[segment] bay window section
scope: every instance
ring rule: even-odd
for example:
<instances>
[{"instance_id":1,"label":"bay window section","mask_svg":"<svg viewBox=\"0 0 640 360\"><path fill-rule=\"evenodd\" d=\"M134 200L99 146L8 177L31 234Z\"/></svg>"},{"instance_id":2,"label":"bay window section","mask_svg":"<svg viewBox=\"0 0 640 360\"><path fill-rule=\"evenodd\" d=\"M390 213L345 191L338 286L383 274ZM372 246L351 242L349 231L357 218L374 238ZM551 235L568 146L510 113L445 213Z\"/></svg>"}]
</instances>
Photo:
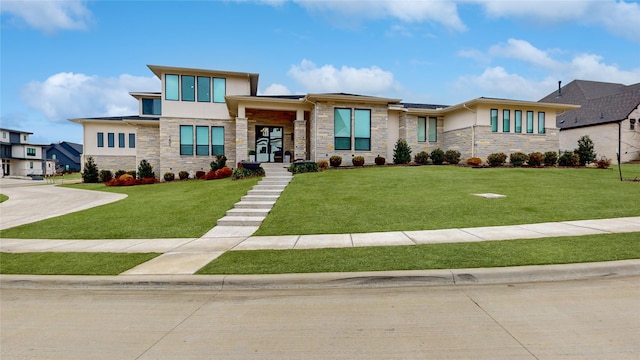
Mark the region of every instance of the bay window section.
<instances>
[{"instance_id":1,"label":"bay window section","mask_svg":"<svg viewBox=\"0 0 640 360\"><path fill-rule=\"evenodd\" d=\"M193 126L189 126L181 125L180 128L180 155L193 155Z\"/></svg>"},{"instance_id":2,"label":"bay window section","mask_svg":"<svg viewBox=\"0 0 640 360\"><path fill-rule=\"evenodd\" d=\"M545 112L538 112L538 133L540 134L544 134L545 132Z\"/></svg>"},{"instance_id":3,"label":"bay window section","mask_svg":"<svg viewBox=\"0 0 640 360\"><path fill-rule=\"evenodd\" d=\"M526 128L526 132L529 133L533 133L534 111L527 111Z\"/></svg>"},{"instance_id":4,"label":"bay window section","mask_svg":"<svg viewBox=\"0 0 640 360\"><path fill-rule=\"evenodd\" d=\"M199 76L197 78L198 102L210 102L211 100L210 89L210 82L211 82L209 77L205 77Z\"/></svg>"},{"instance_id":5,"label":"bay window section","mask_svg":"<svg viewBox=\"0 0 640 360\"><path fill-rule=\"evenodd\" d=\"M224 103L225 101L226 89L226 79L224 78L213 78L213 102L218 103Z\"/></svg>"},{"instance_id":6,"label":"bay window section","mask_svg":"<svg viewBox=\"0 0 640 360\"><path fill-rule=\"evenodd\" d=\"M211 127L211 145L212 155L216 156L217 155L225 155L224 142L224 127Z\"/></svg>"},{"instance_id":7,"label":"bay window section","mask_svg":"<svg viewBox=\"0 0 640 360\"><path fill-rule=\"evenodd\" d=\"M179 80L178 75L168 74L165 77L165 100L179 100Z\"/></svg>"},{"instance_id":8,"label":"bay window section","mask_svg":"<svg viewBox=\"0 0 640 360\"><path fill-rule=\"evenodd\" d=\"M516 133L521 133L522 131L522 111L520 110L515 110L514 117L515 125L515 129L514 129Z\"/></svg>"},{"instance_id":9,"label":"bay window section","mask_svg":"<svg viewBox=\"0 0 640 360\"><path fill-rule=\"evenodd\" d=\"M354 112L354 130L355 140L354 144L355 150L365 151L369 151L371 146L371 110L362 110L356 109Z\"/></svg>"},{"instance_id":10,"label":"bay window section","mask_svg":"<svg viewBox=\"0 0 640 360\"><path fill-rule=\"evenodd\" d=\"M181 77L182 87L181 85L182 94L182 98L181 96L182 101L195 101L195 78L194 76L182 75Z\"/></svg>"},{"instance_id":11,"label":"bay window section","mask_svg":"<svg viewBox=\"0 0 640 360\"><path fill-rule=\"evenodd\" d=\"M437 117L430 117L429 120L429 142L437 142Z\"/></svg>"},{"instance_id":12,"label":"bay window section","mask_svg":"<svg viewBox=\"0 0 640 360\"><path fill-rule=\"evenodd\" d=\"M196 126L196 155L201 156L209 156L209 130L208 126Z\"/></svg>"},{"instance_id":13,"label":"bay window section","mask_svg":"<svg viewBox=\"0 0 640 360\"><path fill-rule=\"evenodd\" d=\"M426 117L418 117L418 142L426 142L426 134L427 126Z\"/></svg>"},{"instance_id":14,"label":"bay window section","mask_svg":"<svg viewBox=\"0 0 640 360\"><path fill-rule=\"evenodd\" d=\"M498 130L498 110L496 109L491 109L490 112L490 117L491 131L493 132L497 132Z\"/></svg>"},{"instance_id":15,"label":"bay window section","mask_svg":"<svg viewBox=\"0 0 640 360\"><path fill-rule=\"evenodd\" d=\"M503 132L510 132L510 110L503 110Z\"/></svg>"},{"instance_id":16,"label":"bay window section","mask_svg":"<svg viewBox=\"0 0 640 360\"><path fill-rule=\"evenodd\" d=\"M334 111L334 144L335 150L351 150L351 109L335 108Z\"/></svg>"}]
</instances>

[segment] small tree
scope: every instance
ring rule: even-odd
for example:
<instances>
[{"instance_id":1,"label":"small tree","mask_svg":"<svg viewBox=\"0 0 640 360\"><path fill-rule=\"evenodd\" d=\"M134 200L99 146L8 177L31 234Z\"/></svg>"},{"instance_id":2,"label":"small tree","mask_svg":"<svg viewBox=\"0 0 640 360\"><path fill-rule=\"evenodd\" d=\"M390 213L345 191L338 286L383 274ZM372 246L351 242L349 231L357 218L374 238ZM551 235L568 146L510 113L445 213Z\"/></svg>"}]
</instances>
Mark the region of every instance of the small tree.
<instances>
[{"instance_id":1,"label":"small tree","mask_svg":"<svg viewBox=\"0 0 640 360\"><path fill-rule=\"evenodd\" d=\"M578 141L578 148L573 151L578 155L579 159L579 165L584 166L594 161L596 157L594 150L594 144L588 135L583 135Z\"/></svg>"},{"instance_id":2,"label":"small tree","mask_svg":"<svg viewBox=\"0 0 640 360\"><path fill-rule=\"evenodd\" d=\"M408 164L411 160L411 149L405 139L399 138L395 145L393 157L393 162L396 164Z\"/></svg>"},{"instance_id":3,"label":"small tree","mask_svg":"<svg viewBox=\"0 0 640 360\"><path fill-rule=\"evenodd\" d=\"M221 154L220 155L216 155L214 160L210 163L210 167L212 171L215 171L223 168L227 165L226 164L227 159L225 155Z\"/></svg>"},{"instance_id":4,"label":"small tree","mask_svg":"<svg viewBox=\"0 0 640 360\"><path fill-rule=\"evenodd\" d=\"M155 173L153 172L153 168L151 164L146 161L148 160L142 159L138 167L138 176L140 179L149 178L155 178Z\"/></svg>"},{"instance_id":5,"label":"small tree","mask_svg":"<svg viewBox=\"0 0 640 360\"><path fill-rule=\"evenodd\" d=\"M81 175L84 183L99 183L99 173L98 168L94 161L92 156L89 156L86 161L84 165L84 169Z\"/></svg>"},{"instance_id":6,"label":"small tree","mask_svg":"<svg viewBox=\"0 0 640 360\"><path fill-rule=\"evenodd\" d=\"M442 165L445 160L445 152L439 148L435 148L431 153L430 156L433 163L433 164L438 165Z\"/></svg>"}]
</instances>

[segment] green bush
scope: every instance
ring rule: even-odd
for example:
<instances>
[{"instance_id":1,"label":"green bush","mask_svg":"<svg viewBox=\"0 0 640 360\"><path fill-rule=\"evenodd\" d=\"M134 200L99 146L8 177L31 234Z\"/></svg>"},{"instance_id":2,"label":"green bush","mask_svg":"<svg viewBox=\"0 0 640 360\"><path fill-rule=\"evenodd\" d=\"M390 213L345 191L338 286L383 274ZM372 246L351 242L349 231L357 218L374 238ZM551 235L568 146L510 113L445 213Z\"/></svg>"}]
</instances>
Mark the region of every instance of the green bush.
<instances>
[{"instance_id":1,"label":"green bush","mask_svg":"<svg viewBox=\"0 0 640 360\"><path fill-rule=\"evenodd\" d=\"M254 170L242 167L239 167L233 170L232 177L233 180L237 180L242 179L256 177L261 177L265 175L265 171L264 170L261 166Z\"/></svg>"},{"instance_id":2,"label":"green bush","mask_svg":"<svg viewBox=\"0 0 640 360\"><path fill-rule=\"evenodd\" d=\"M414 162L422 165L426 165L428 163L429 155L426 151L419 151L414 157Z\"/></svg>"},{"instance_id":3,"label":"green bush","mask_svg":"<svg viewBox=\"0 0 640 360\"><path fill-rule=\"evenodd\" d=\"M84 164L84 168L81 174L84 183L99 183L99 173L98 168L94 161L92 156L89 156Z\"/></svg>"},{"instance_id":4,"label":"green bush","mask_svg":"<svg viewBox=\"0 0 640 360\"><path fill-rule=\"evenodd\" d=\"M113 175L111 171L109 170L100 170L99 173L99 178L100 182L104 183L110 181L113 177Z\"/></svg>"},{"instance_id":5,"label":"green bush","mask_svg":"<svg viewBox=\"0 0 640 360\"><path fill-rule=\"evenodd\" d=\"M212 171L215 171L224 168L226 165L227 157L224 155L216 155L214 160L210 163L210 167Z\"/></svg>"},{"instance_id":6,"label":"green bush","mask_svg":"<svg viewBox=\"0 0 640 360\"><path fill-rule=\"evenodd\" d=\"M374 159L375 164L378 165L384 165L386 160L385 158L379 155Z\"/></svg>"},{"instance_id":7,"label":"green bush","mask_svg":"<svg viewBox=\"0 0 640 360\"><path fill-rule=\"evenodd\" d=\"M592 162L596 159L596 155L594 149L594 144L588 135L583 135L578 141L578 148L573 151L578 155L579 159L579 165L584 166Z\"/></svg>"},{"instance_id":8,"label":"green bush","mask_svg":"<svg viewBox=\"0 0 640 360\"><path fill-rule=\"evenodd\" d=\"M365 161L364 157L359 155L357 155L352 157L352 164L355 166L363 166Z\"/></svg>"},{"instance_id":9,"label":"green bush","mask_svg":"<svg viewBox=\"0 0 640 360\"><path fill-rule=\"evenodd\" d=\"M124 170L117 170L114 175L114 178L118 178L122 175L126 174L127 172Z\"/></svg>"},{"instance_id":10,"label":"green bush","mask_svg":"<svg viewBox=\"0 0 640 360\"><path fill-rule=\"evenodd\" d=\"M534 167L540 166L543 164L544 160L544 154L543 154L539 152L533 152L528 155L527 165L531 166L535 166Z\"/></svg>"},{"instance_id":11,"label":"green bush","mask_svg":"<svg viewBox=\"0 0 640 360\"><path fill-rule=\"evenodd\" d=\"M444 155L445 161L449 164L453 165L457 165L460 161L461 154L459 151L455 150L447 150Z\"/></svg>"},{"instance_id":12,"label":"green bush","mask_svg":"<svg viewBox=\"0 0 640 360\"><path fill-rule=\"evenodd\" d=\"M487 163L491 166L493 167L502 166L505 162L507 158L507 155L501 152L497 153L494 153L490 154L487 158Z\"/></svg>"},{"instance_id":13,"label":"green bush","mask_svg":"<svg viewBox=\"0 0 640 360\"><path fill-rule=\"evenodd\" d=\"M570 151L565 151L558 159L558 165L563 166L578 166L580 160L578 154L575 153Z\"/></svg>"},{"instance_id":14,"label":"green bush","mask_svg":"<svg viewBox=\"0 0 640 360\"><path fill-rule=\"evenodd\" d=\"M544 153L544 165L547 166L555 166L558 160L558 153L551 151Z\"/></svg>"},{"instance_id":15,"label":"green bush","mask_svg":"<svg viewBox=\"0 0 640 360\"><path fill-rule=\"evenodd\" d=\"M179 175L179 179L182 180L188 179L189 175L189 172L183 170L181 171L180 171L178 175Z\"/></svg>"},{"instance_id":16,"label":"green bush","mask_svg":"<svg viewBox=\"0 0 640 360\"><path fill-rule=\"evenodd\" d=\"M318 163L313 162L309 161L305 161L301 162L295 162L290 165L289 170L292 174L304 173L311 172L318 172L319 168Z\"/></svg>"},{"instance_id":17,"label":"green bush","mask_svg":"<svg viewBox=\"0 0 640 360\"><path fill-rule=\"evenodd\" d=\"M401 138L397 140L394 148L393 161L396 164L408 164L411 160L411 149L406 140Z\"/></svg>"},{"instance_id":18,"label":"green bush","mask_svg":"<svg viewBox=\"0 0 640 360\"><path fill-rule=\"evenodd\" d=\"M155 173L153 172L153 168L150 163L143 159L140 163L138 167L138 175L140 179L151 178L155 178Z\"/></svg>"},{"instance_id":19,"label":"green bush","mask_svg":"<svg viewBox=\"0 0 640 360\"><path fill-rule=\"evenodd\" d=\"M138 177L137 176L137 172L134 170L129 170L131 171L127 171L126 174L130 175L134 178Z\"/></svg>"},{"instance_id":20,"label":"green bush","mask_svg":"<svg viewBox=\"0 0 640 360\"><path fill-rule=\"evenodd\" d=\"M168 182L173 181L175 178L175 174L172 172L166 172L163 177L164 177L164 180Z\"/></svg>"},{"instance_id":21,"label":"green bush","mask_svg":"<svg viewBox=\"0 0 640 360\"><path fill-rule=\"evenodd\" d=\"M432 162L436 165L442 165L445 159L445 155L444 151L439 148L435 148L431 153L430 155Z\"/></svg>"},{"instance_id":22,"label":"green bush","mask_svg":"<svg viewBox=\"0 0 640 360\"><path fill-rule=\"evenodd\" d=\"M510 163L515 167L519 167L529 160L529 156L526 154L522 152L515 152L510 154L509 159Z\"/></svg>"},{"instance_id":23,"label":"green bush","mask_svg":"<svg viewBox=\"0 0 640 360\"><path fill-rule=\"evenodd\" d=\"M342 161L342 157L338 155L335 155L331 156L329 161L332 168L333 167L338 167L341 165Z\"/></svg>"}]
</instances>

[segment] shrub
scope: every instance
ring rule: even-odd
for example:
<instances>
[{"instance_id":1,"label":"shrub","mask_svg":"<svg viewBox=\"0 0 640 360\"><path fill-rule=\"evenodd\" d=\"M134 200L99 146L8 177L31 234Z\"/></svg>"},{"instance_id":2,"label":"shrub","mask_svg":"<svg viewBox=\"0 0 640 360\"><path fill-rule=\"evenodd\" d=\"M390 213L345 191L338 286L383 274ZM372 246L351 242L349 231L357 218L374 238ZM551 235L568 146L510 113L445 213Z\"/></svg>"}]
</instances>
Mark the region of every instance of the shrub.
<instances>
[{"instance_id":1,"label":"shrub","mask_svg":"<svg viewBox=\"0 0 640 360\"><path fill-rule=\"evenodd\" d=\"M119 178L122 174L123 175L127 173L125 170L117 170L114 175L115 178Z\"/></svg>"},{"instance_id":2,"label":"shrub","mask_svg":"<svg viewBox=\"0 0 640 360\"><path fill-rule=\"evenodd\" d=\"M505 162L507 158L507 155L501 152L499 153L494 153L490 154L487 158L487 163L491 166L493 167L502 166Z\"/></svg>"},{"instance_id":3,"label":"shrub","mask_svg":"<svg viewBox=\"0 0 640 360\"><path fill-rule=\"evenodd\" d=\"M386 161L387 160L383 157L379 155L374 159L375 164L378 165L384 165Z\"/></svg>"},{"instance_id":4,"label":"shrub","mask_svg":"<svg viewBox=\"0 0 640 360\"><path fill-rule=\"evenodd\" d=\"M450 164L455 165L459 163L461 155L459 151L455 150L447 150L444 155L445 161Z\"/></svg>"},{"instance_id":5,"label":"shrub","mask_svg":"<svg viewBox=\"0 0 640 360\"><path fill-rule=\"evenodd\" d=\"M166 172L163 177L164 177L164 180L169 182L174 180L175 178L175 174L172 172Z\"/></svg>"},{"instance_id":6,"label":"shrub","mask_svg":"<svg viewBox=\"0 0 640 360\"><path fill-rule=\"evenodd\" d=\"M335 155L331 156L329 161L332 168L333 167L338 167L341 165L342 161L342 157L338 155Z\"/></svg>"},{"instance_id":7,"label":"shrub","mask_svg":"<svg viewBox=\"0 0 640 360\"><path fill-rule=\"evenodd\" d=\"M466 160L466 164L470 166L479 166L481 163L482 165L482 159L481 159L477 157L471 157Z\"/></svg>"},{"instance_id":8,"label":"shrub","mask_svg":"<svg viewBox=\"0 0 640 360\"><path fill-rule=\"evenodd\" d=\"M195 176L198 179L200 179L204 177L206 173L204 171L200 170L198 171L196 171Z\"/></svg>"},{"instance_id":9,"label":"shrub","mask_svg":"<svg viewBox=\"0 0 640 360\"><path fill-rule=\"evenodd\" d=\"M233 172L232 169L226 166L224 166L224 167L215 171L214 179L221 179L231 177Z\"/></svg>"},{"instance_id":10,"label":"shrub","mask_svg":"<svg viewBox=\"0 0 640 360\"><path fill-rule=\"evenodd\" d=\"M515 152L510 154L509 159L510 162L513 166L518 167L522 166L523 164L529 160L529 156L526 154L522 152Z\"/></svg>"},{"instance_id":11,"label":"shrub","mask_svg":"<svg viewBox=\"0 0 640 360\"><path fill-rule=\"evenodd\" d=\"M134 179L136 178L129 174L123 174L116 179L120 181L125 181Z\"/></svg>"},{"instance_id":12,"label":"shrub","mask_svg":"<svg viewBox=\"0 0 640 360\"><path fill-rule=\"evenodd\" d=\"M104 183L110 181L113 177L113 175L111 171L109 170L100 170L99 175L100 182Z\"/></svg>"},{"instance_id":13,"label":"shrub","mask_svg":"<svg viewBox=\"0 0 640 360\"><path fill-rule=\"evenodd\" d=\"M439 148L435 148L431 153L430 156L433 163L434 164L438 165L442 165L445 159L445 155L444 151Z\"/></svg>"},{"instance_id":14,"label":"shrub","mask_svg":"<svg viewBox=\"0 0 640 360\"><path fill-rule=\"evenodd\" d=\"M408 164L411 160L411 149L405 139L400 138L397 141L394 148L393 161L396 164Z\"/></svg>"},{"instance_id":15,"label":"shrub","mask_svg":"<svg viewBox=\"0 0 640 360\"><path fill-rule=\"evenodd\" d=\"M318 161L317 165L319 169L324 170L328 168L329 166L329 161L325 160L321 160L319 161Z\"/></svg>"},{"instance_id":16,"label":"shrub","mask_svg":"<svg viewBox=\"0 0 640 360\"><path fill-rule=\"evenodd\" d=\"M256 170L252 170L247 168L245 168L240 167L233 170L232 179L236 180L254 177L259 177L264 176L265 173L263 168L259 166Z\"/></svg>"},{"instance_id":17,"label":"shrub","mask_svg":"<svg viewBox=\"0 0 640 360\"><path fill-rule=\"evenodd\" d=\"M527 162L529 166L535 166L533 167L541 166L544 161L544 156L542 153L538 152L533 152L528 155L528 159Z\"/></svg>"},{"instance_id":18,"label":"shrub","mask_svg":"<svg viewBox=\"0 0 640 360\"><path fill-rule=\"evenodd\" d=\"M428 163L429 155L426 151L419 151L414 157L414 162L418 164L425 165Z\"/></svg>"},{"instance_id":19,"label":"shrub","mask_svg":"<svg viewBox=\"0 0 640 360\"><path fill-rule=\"evenodd\" d=\"M558 159L558 165L563 166L578 166L579 162L579 156L573 152L569 151L565 151Z\"/></svg>"},{"instance_id":20,"label":"shrub","mask_svg":"<svg viewBox=\"0 0 640 360\"><path fill-rule=\"evenodd\" d=\"M178 175L180 180L183 180L188 179L189 175L189 172L182 170L181 172L180 170Z\"/></svg>"},{"instance_id":21,"label":"shrub","mask_svg":"<svg viewBox=\"0 0 640 360\"><path fill-rule=\"evenodd\" d=\"M201 178L204 180L211 180L215 179L215 172L214 170L210 170Z\"/></svg>"},{"instance_id":22,"label":"shrub","mask_svg":"<svg viewBox=\"0 0 640 360\"><path fill-rule=\"evenodd\" d=\"M317 163L309 161L302 161L300 162L295 162L290 165L289 170L290 172L294 174L312 172L318 172L319 167ZM328 167L328 163L327 161L327 165ZM322 160L325 161L326 163L326 160Z\"/></svg>"},{"instance_id":23,"label":"shrub","mask_svg":"<svg viewBox=\"0 0 640 360\"><path fill-rule=\"evenodd\" d=\"M214 160L210 163L210 166L211 170L215 171L219 169L221 169L226 166L226 163L227 159L225 155L216 155Z\"/></svg>"},{"instance_id":24,"label":"shrub","mask_svg":"<svg viewBox=\"0 0 640 360\"><path fill-rule=\"evenodd\" d=\"M153 172L153 168L151 164L149 164L146 160L142 159L138 167L138 174L139 178L143 179L146 178L155 178L155 173Z\"/></svg>"},{"instance_id":25,"label":"shrub","mask_svg":"<svg viewBox=\"0 0 640 360\"><path fill-rule=\"evenodd\" d=\"M92 156L89 156L84 164L84 168L81 174L84 183L99 183L99 175L98 168L94 161Z\"/></svg>"},{"instance_id":26,"label":"shrub","mask_svg":"<svg viewBox=\"0 0 640 360\"><path fill-rule=\"evenodd\" d=\"M127 174L131 175L133 178L137 178L137 172L134 170L130 170L132 171L127 171Z\"/></svg>"},{"instance_id":27,"label":"shrub","mask_svg":"<svg viewBox=\"0 0 640 360\"><path fill-rule=\"evenodd\" d=\"M363 166L365 161L364 157L359 155L357 155L352 157L352 164L355 166Z\"/></svg>"},{"instance_id":28,"label":"shrub","mask_svg":"<svg viewBox=\"0 0 640 360\"><path fill-rule=\"evenodd\" d=\"M555 166L558 160L558 155L556 152L550 151L544 153L544 165L547 166Z\"/></svg>"},{"instance_id":29,"label":"shrub","mask_svg":"<svg viewBox=\"0 0 640 360\"><path fill-rule=\"evenodd\" d=\"M611 160L603 156L600 159L595 161L597 168L604 169L608 169L611 164Z\"/></svg>"},{"instance_id":30,"label":"shrub","mask_svg":"<svg viewBox=\"0 0 640 360\"><path fill-rule=\"evenodd\" d=\"M594 144L588 135L583 135L578 141L578 148L573 151L578 155L579 159L579 165L584 166L589 163L593 162L596 158L596 155L594 151Z\"/></svg>"}]
</instances>

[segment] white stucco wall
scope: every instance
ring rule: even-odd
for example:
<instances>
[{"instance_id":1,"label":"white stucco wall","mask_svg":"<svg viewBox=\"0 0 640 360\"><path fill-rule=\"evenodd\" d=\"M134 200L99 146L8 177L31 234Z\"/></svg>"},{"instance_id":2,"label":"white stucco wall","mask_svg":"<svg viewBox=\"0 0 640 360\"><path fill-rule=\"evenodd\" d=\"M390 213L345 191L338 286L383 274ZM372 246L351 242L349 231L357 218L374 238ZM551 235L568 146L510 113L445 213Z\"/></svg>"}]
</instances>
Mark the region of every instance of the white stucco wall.
<instances>
[{"instance_id":1,"label":"white stucco wall","mask_svg":"<svg viewBox=\"0 0 640 360\"><path fill-rule=\"evenodd\" d=\"M98 121L93 121L84 123L83 130L83 153L87 155L99 155L122 156L136 156L136 148L129 148L129 133L136 133L136 127L120 122L111 121L111 122L106 121L102 122ZM104 135L104 147L97 147L97 133L101 131ZM118 135L119 133L125 133L125 148L119 148ZM108 133L114 133L114 147L108 147ZM136 144L138 139L136 134Z\"/></svg>"},{"instance_id":2,"label":"white stucco wall","mask_svg":"<svg viewBox=\"0 0 640 360\"><path fill-rule=\"evenodd\" d=\"M581 137L587 134L594 143L594 148L597 158L604 156L613 162L617 162L617 158L619 138L619 133L621 136L621 162L623 163L640 159L640 131L636 122L635 130L630 130L629 119L622 121L620 134L618 122L574 129L560 130L560 150L573 150L577 148L577 141Z\"/></svg>"}]
</instances>

